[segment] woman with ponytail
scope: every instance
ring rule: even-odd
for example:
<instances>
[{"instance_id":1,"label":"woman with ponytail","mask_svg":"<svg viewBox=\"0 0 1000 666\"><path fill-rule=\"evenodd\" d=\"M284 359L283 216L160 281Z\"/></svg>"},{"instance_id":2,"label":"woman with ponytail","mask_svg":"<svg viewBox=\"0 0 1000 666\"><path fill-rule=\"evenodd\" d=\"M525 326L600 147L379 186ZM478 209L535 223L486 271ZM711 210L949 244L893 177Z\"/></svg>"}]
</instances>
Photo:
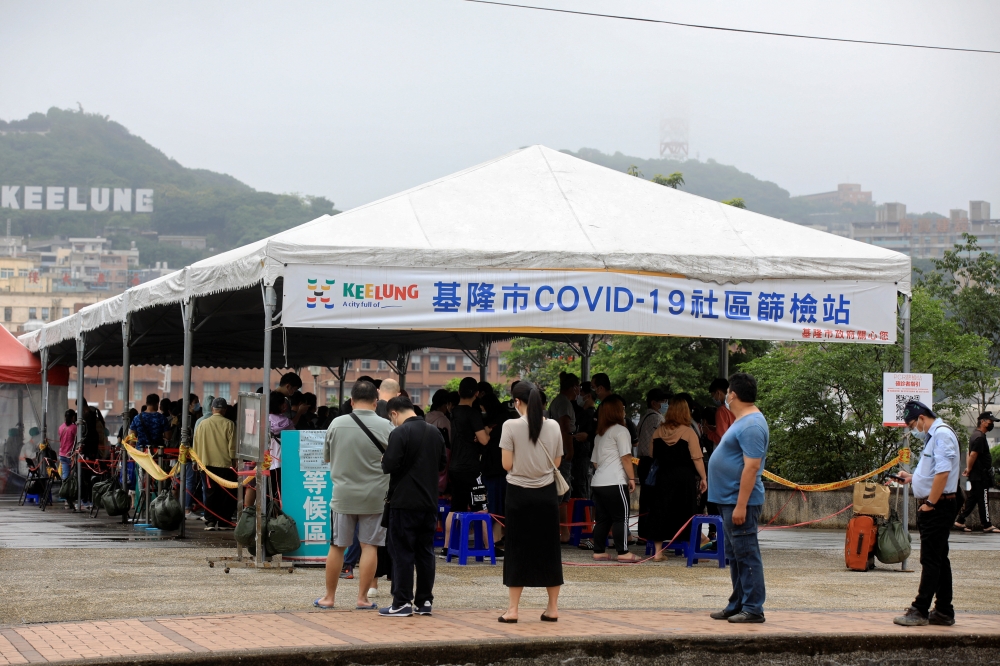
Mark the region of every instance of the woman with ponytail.
<instances>
[{"instance_id":1,"label":"woman with ponytail","mask_svg":"<svg viewBox=\"0 0 1000 666\"><path fill-rule=\"evenodd\" d=\"M530 382L520 381L513 388L513 404L520 417L503 422L500 444L503 468L507 471L505 554L502 582L509 588L509 609L497 619L504 623L517 623L519 600L524 587L545 587L548 594L548 603L541 621L556 621L558 617L557 603L560 587L563 583L559 521L559 507L554 474L563 456L563 439L559 423L543 418L543 401L540 391Z\"/></svg>"}]
</instances>

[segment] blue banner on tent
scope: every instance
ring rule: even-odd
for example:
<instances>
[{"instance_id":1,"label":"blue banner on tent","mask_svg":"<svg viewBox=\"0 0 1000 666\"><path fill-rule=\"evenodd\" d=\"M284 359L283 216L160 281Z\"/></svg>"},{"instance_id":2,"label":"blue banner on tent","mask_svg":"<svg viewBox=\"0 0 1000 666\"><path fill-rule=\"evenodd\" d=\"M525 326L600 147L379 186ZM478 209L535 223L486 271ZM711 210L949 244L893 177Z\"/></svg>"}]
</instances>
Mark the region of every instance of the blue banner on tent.
<instances>
[{"instance_id":1,"label":"blue banner on tent","mask_svg":"<svg viewBox=\"0 0 1000 666\"><path fill-rule=\"evenodd\" d=\"M332 496L332 484L330 480L329 465L323 461L323 450L326 431L307 431L289 430L281 432L281 483L282 511L294 519L298 527L302 545L296 550L283 555L284 559L302 562L324 563L329 550L330 528L330 504Z\"/></svg>"}]
</instances>

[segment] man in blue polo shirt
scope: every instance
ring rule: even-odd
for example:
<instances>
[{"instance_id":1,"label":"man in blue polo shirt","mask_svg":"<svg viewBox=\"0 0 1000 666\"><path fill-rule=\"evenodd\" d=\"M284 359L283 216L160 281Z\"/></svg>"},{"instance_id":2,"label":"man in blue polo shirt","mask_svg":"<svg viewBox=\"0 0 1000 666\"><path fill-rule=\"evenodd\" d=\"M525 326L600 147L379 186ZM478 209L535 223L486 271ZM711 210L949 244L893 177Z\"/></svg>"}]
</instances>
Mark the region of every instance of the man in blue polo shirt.
<instances>
[{"instance_id":1,"label":"man in blue polo shirt","mask_svg":"<svg viewBox=\"0 0 1000 666\"><path fill-rule=\"evenodd\" d=\"M955 432L926 405L918 401L910 401L905 405L903 419L907 427L916 431L925 442L918 464L913 473L901 471L897 474L906 482L912 483L913 494L918 506L916 520L921 539L920 561L922 570L917 596L913 603L902 616L894 618L894 623L903 626L924 626L930 624L948 626L954 625L953 588L948 539L958 510L957 489L960 476L960 450ZM930 603L936 598L934 610Z\"/></svg>"},{"instance_id":2,"label":"man in blue polo shirt","mask_svg":"<svg viewBox=\"0 0 1000 666\"><path fill-rule=\"evenodd\" d=\"M757 394L756 380L747 373L737 373L731 376L725 402L735 418L710 457L708 472L708 501L718 505L724 522L725 555L729 559L733 592L725 609L711 614L712 619L727 620L731 623L764 623L765 586L761 555L757 536L759 519L764 499L764 489L761 477L769 443L769 429L765 418L755 405Z\"/></svg>"}]
</instances>

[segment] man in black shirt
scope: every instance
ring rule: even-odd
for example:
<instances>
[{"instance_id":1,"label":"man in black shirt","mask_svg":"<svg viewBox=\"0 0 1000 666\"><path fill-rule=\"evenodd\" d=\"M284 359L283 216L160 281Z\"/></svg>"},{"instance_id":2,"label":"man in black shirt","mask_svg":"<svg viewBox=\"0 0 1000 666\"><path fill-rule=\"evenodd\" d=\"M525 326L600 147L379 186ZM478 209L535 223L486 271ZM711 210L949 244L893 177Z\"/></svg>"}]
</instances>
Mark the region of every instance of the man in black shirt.
<instances>
[{"instance_id":1,"label":"man in black shirt","mask_svg":"<svg viewBox=\"0 0 1000 666\"><path fill-rule=\"evenodd\" d=\"M969 438L969 449L966 468L962 474L968 478L971 484L971 489L967 495L966 502L955 523L955 527L961 528L966 532L972 532L971 528L965 526L966 519L978 505L981 528L986 533L1000 533L1000 529L993 526L990 521L988 492L992 484L992 460L985 433L992 430L994 422L1000 421L989 412L984 412L978 416L977 427Z\"/></svg>"},{"instance_id":2,"label":"man in black shirt","mask_svg":"<svg viewBox=\"0 0 1000 666\"><path fill-rule=\"evenodd\" d=\"M384 472L390 474L389 497L390 508L387 543L393 564L393 599L392 606L380 609L380 615L388 617L405 617L413 614L430 615L432 610L435 563L433 544L438 512L438 474L446 467L445 441L440 431L415 414L413 405L408 397L398 396L387 401L389 418L396 427L392 432L381 464ZM416 597L413 596L414 567L416 567Z\"/></svg>"},{"instance_id":3,"label":"man in black shirt","mask_svg":"<svg viewBox=\"0 0 1000 666\"><path fill-rule=\"evenodd\" d=\"M489 442L480 410L473 405L478 395L478 381L471 377L466 377L459 383L459 404L453 408L451 416L450 458L449 467L449 482L451 493L451 511L446 518L445 529L445 544L449 543L452 512L468 512L472 510L471 499L472 491L481 473L481 457L484 448Z\"/></svg>"}]
</instances>

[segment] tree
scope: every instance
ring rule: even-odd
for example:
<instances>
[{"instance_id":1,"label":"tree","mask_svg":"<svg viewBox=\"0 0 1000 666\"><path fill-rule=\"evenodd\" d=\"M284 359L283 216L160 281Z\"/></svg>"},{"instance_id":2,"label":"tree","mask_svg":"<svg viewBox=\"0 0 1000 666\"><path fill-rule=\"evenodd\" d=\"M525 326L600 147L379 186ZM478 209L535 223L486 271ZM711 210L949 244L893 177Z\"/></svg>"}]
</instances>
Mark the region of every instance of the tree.
<instances>
[{"instance_id":1,"label":"tree","mask_svg":"<svg viewBox=\"0 0 1000 666\"><path fill-rule=\"evenodd\" d=\"M642 173L636 165L631 165L627 170L628 175L640 178L644 177Z\"/></svg>"},{"instance_id":2,"label":"tree","mask_svg":"<svg viewBox=\"0 0 1000 666\"><path fill-rule=\"evenodd\" d=\"M758 405L770 423L771 443L767 464L770 471L797 482L829 482L863 474L884 464L893 456L900 437L899 429L882 427L882 373L900 371L902 363L902 340L891 346L838 343L790 343L781 345L768 354L740 366L756 377L758 384ZM934 373L935 389L946 397L934 406L954 423L963 403L975 390L970 378L988 364L987 343L976 334L966 333L958 323L946 318L943 305L922 288L914 290L911 314L911 364L913 372Z\"/></svg>"},{"instance_id":3,"label":"tree","mask_svg":"<svg viewBox=\"0 0 1000 666\"><path fill-rule=\"evenodd\" d=\"M652 178L652 182L675 189L677 189L685 184L682 172L674 172L668 176L664 176L661 174L657 174Z\"/></svg>"},{"instance_id":4,"label":"tree","mask_svg":"<svg viewBox=\"0 0 1000 666\"><path fill-rule=\"evenodd\" d=\"M933 261L935 268L932 272L922 275L919 284L929 293L942 300L950 317L966 332L975 334L987 341L989 364L978 369L972 380L975 385L976 412L980 412L995 403L1000 392L998 381L1000 374L1000 309L997 304L1000 293L1000 259L994 254L982 251L974 235L966 233L963 237L964 243L955 245L954 249L945 252L942 259Z\"/></svg>"},{"instance_id":5,"label":"tree","mask_svg":"<svg viewBox=\"0 0 1000 666\"><path fill-rule=\"evenodd\" d=\"M742 209L747 209L746 204L742 198L733 198L731 199L722 201L721 203Z\"/></svg>"},{"instance_id":6,"label":"tree","mask_svg":"<svg viewBox=\"0 0 1000 666\"><path fill-rule=\"evenodd\" d=\"M510 399L509 388L506 384L500 382L496 383L491 383L495 393L499 400L505 401ZM456 377L458 376L452 378L441 387L450 392L458 392L459 385L463 377Z\"/></svg>"},{"instance_id":7,"label":"tree","mask_svg":"<svg viewBox=\"0 0 1000 666\"><path fill-rule=\"evenodd\" d=\"M689 392L702 404L709 399L708 386L718 375L719 346L717 340L699 338L695 339L678 337L617 335L597 346L592 363L595 372L604 372L608 374L614 391L622 396L630 413L642 413L645 395L654 386L674 392ZM765 353L771 348L771 343L762 341L731 341L736 351L730 355L732 367Z\"/></svg>"},{"instance_id":8,"label":"tree","mask_svg":"<svg viewBox=\"0 0 1000 666\"><path fill-rule=\"evenodd\" d=\"M511 349L505 353L503 357L507 365L506 375L511 378L521 378L536 384L551 400L559 391L559 373L565 371L580 375L581 369L579 356L569 344L532 338L517 338L512 343Z\"/></svg>"}]
</instances>

